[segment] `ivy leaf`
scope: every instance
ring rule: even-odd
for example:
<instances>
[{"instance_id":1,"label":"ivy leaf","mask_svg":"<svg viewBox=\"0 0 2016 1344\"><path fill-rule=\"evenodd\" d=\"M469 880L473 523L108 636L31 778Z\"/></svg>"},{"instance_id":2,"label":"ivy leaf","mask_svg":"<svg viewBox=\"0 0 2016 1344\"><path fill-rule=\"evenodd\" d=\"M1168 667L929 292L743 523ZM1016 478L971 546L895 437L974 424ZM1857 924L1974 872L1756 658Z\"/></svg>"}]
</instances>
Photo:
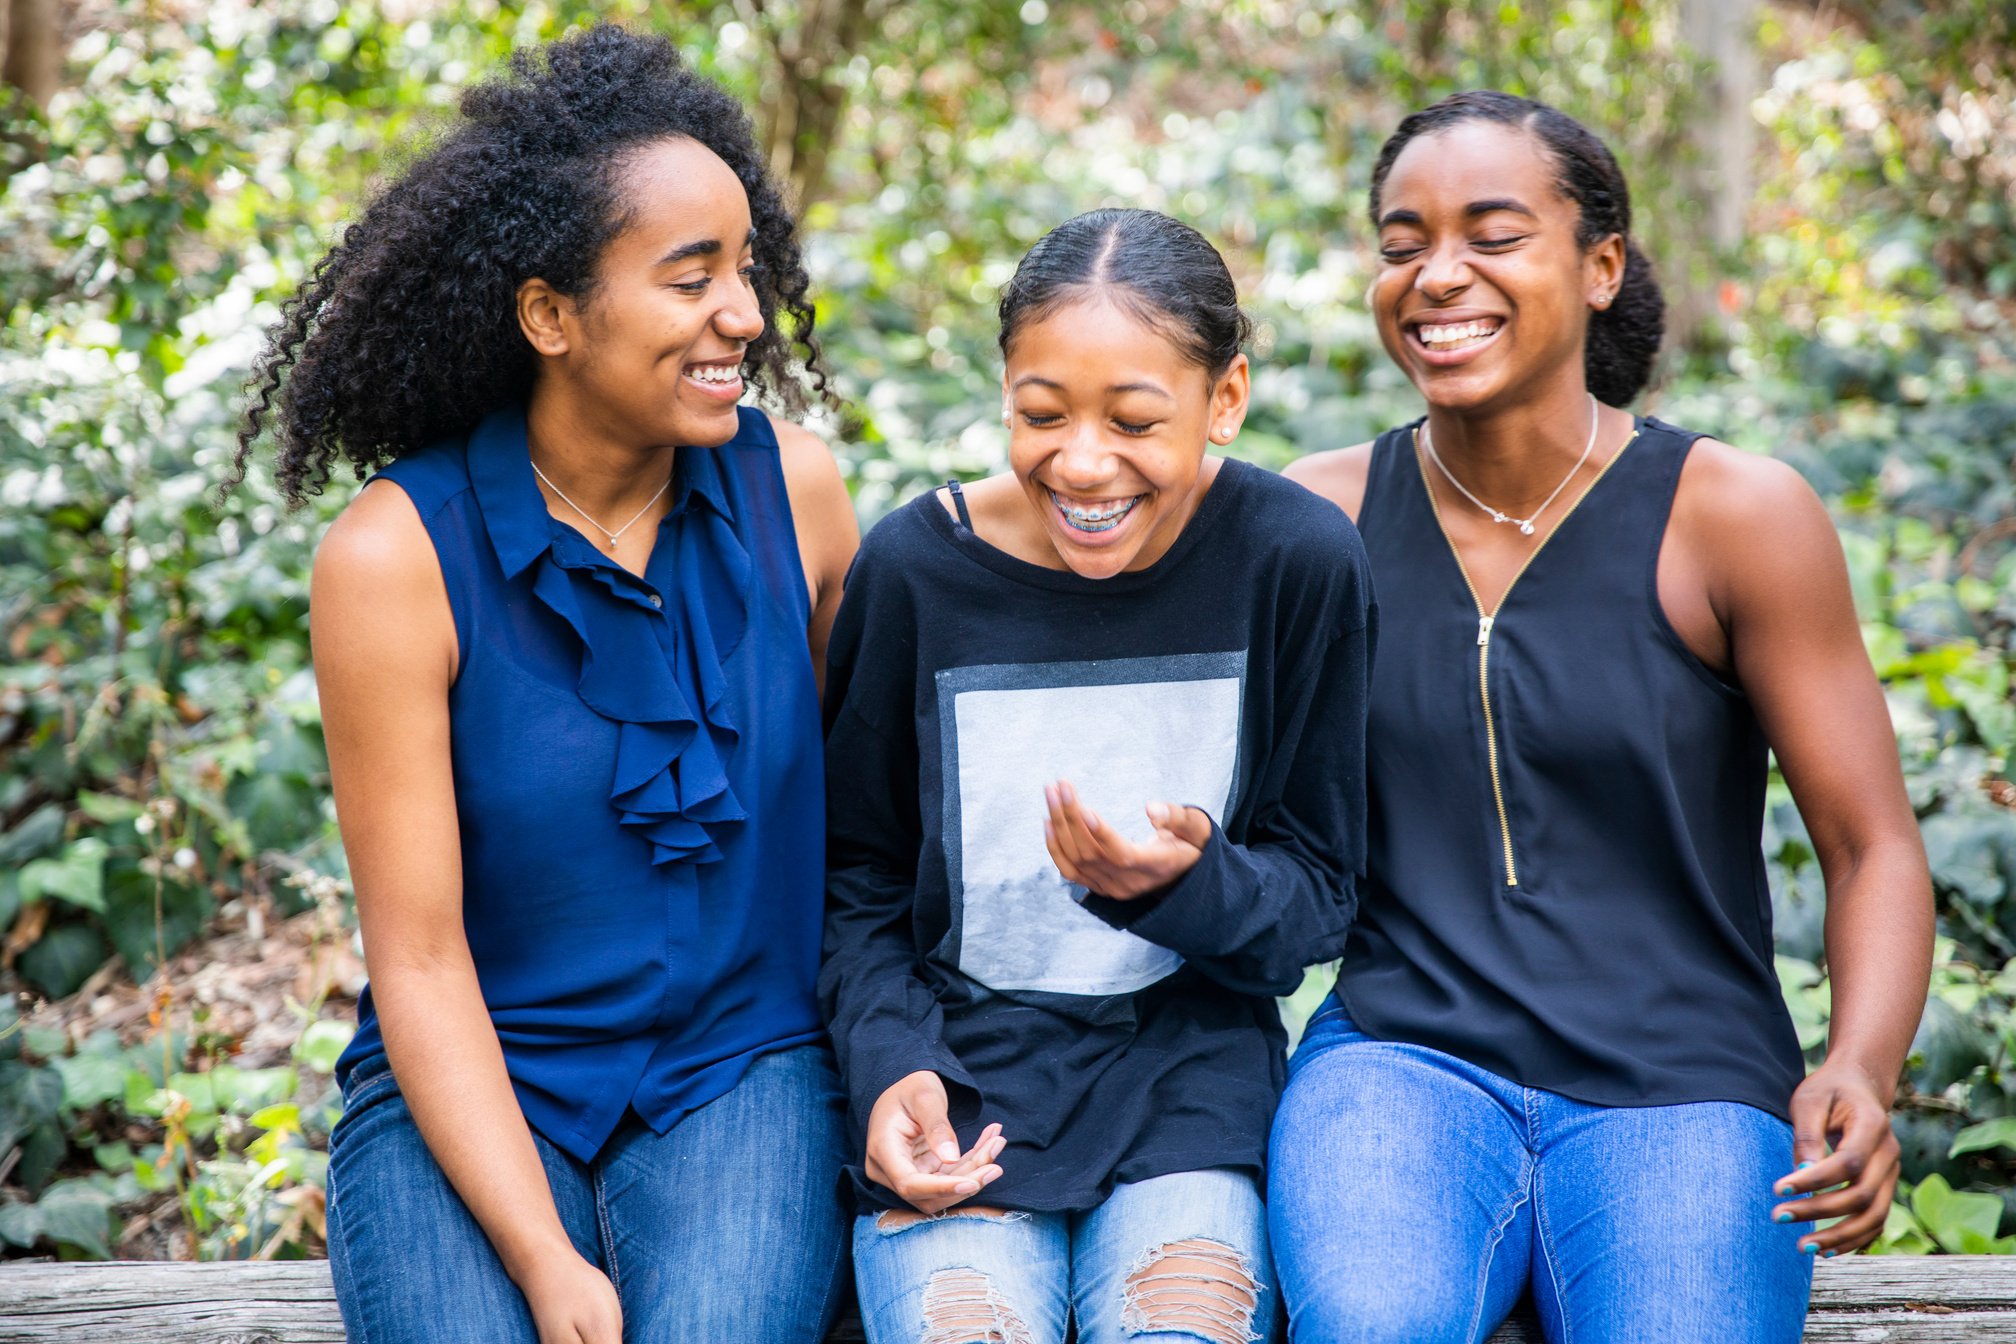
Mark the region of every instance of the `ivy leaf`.
<instances>
[{"instance_id":1,"label":"ivy leaf","mask_svg":"<svg viewBox=\"0 0 2016 1344\"><path fill-rule=\"evenodd\" d=\"M95 837L87 837L72 844L59 858L34 860L23 866L18 878L20 896L23 903L50 898L100 914L105 912L104 885L104 867L107 851L104 841Z\"/></svg>"},{"instance_id":2,"label":"ivy leaf","mask_svg":"<svg viewBox=\"0 0 2016 1344\"><path fill-rule=\"evenodd\" d=\"M100 1055L86 1055L56 1059L52 1065L63 1081L63 1105L70 1110L81 1110L124 1096L128 1068L123 1060Z\"/></svg>"},{"instance_id":3,"label":"ivy leaf","mask_svg":"<svg viewBox=\"0 0 2016 1344\"><path fill-rule=\"evenodd\" d=\"M1987 1193L1954 1191L1944 1177L1934 1173L1918 1184L1912 1195L1913 1211L1934 1239L1951 1254L1984 1253L1996 1240L1995 1236L2003 1211L2003 1203L1999 1196Z\"/></svg>"},{"instance_id":4,"label":"ivy leaf","mask_svg":"<svg viewBox=\"0 0 2016 1344\"><path fill-rule=\"evenodd\" d=\"M306 1027L293 1049L294 1056L302 1065L318 1073L331 1075L343 1050L347 1047L355 1032L354 1024L333 1019L319 1019Z\"/></svg>"},{"instance_id":5,"label":"ivy leaf","mask_svg":"<svg viewBox=\"0 0 2016 1344\"><path fill-rule=\"evenodd\" d=\"M74 1247L100 1259L109 1258L114 1204L112 1196L82 1178L53 1184L37 1202L41 1235L51 1242Z\"/></svg>"},{"instance_id":6,"label":"ivy leaf","mask_svg":"<svg viewBox=\"0 0 2016 1344\"><path fill-rule=\"evenodd\" d=\"M52 998L62 998L75 991L106 959L108 952L105 942L95 930L83 924L61 924L49 930L20 956L18 966L23 976Z\"/></svg>"},{"instance_id":7,"label":"ivy leaf","mask_svg":"<svg viewBox=\"0 0 2016 1344\"><path fill-rule=\"evenodd\" d=\"M1949 1157L1958 1157L1965 1153L1987 1151L1999 1148L2016 1149L2016 1117L2003 1117L1966 1127L1956 1137L1949 1151Z\"/></svg>"}]
</instances>

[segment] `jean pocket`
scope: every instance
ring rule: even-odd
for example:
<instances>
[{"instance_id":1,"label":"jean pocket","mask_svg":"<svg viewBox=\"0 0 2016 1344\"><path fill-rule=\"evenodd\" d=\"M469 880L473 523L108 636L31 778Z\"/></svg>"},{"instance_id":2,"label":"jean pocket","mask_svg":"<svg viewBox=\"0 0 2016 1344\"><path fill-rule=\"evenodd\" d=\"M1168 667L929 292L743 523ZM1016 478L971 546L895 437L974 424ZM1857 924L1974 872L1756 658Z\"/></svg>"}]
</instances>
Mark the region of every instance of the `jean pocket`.
<instances>
[{"instance_id":1,"label":"jean pocket","mask_svg":"<svg viewBox=\"0 0 2016 1344\"><path fill-rule=\"evenodd\" d=\"M377 1104L400 1095L397 1081L385 1057L380 1055L360 1063L352 1072L344 1089L343 1112L331 1133L332 1144L340 1132L353 1125L357 1118Z\"/></svg>"}]
</instances>

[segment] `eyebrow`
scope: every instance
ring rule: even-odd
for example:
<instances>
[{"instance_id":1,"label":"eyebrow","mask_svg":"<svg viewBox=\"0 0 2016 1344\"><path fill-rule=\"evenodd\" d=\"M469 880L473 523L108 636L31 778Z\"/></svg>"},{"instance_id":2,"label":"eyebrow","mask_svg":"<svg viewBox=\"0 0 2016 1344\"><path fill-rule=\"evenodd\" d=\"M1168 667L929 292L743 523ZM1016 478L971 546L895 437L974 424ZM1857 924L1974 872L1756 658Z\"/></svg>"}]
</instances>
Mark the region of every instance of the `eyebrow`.
<instances>
[{"instance_id":1,"label":"eyebrow","mask_svg":"<svg viewBox=\"0 0 2016 1344\"><path fill-rule=\"evenodd\" d=\"M1537 213L1516 198L1491 198L1470 203L1465 209L1465 217L1474 218L1502 211L1513 212L1537 219ZM1416 211L1405 209L1395 209L1385 213L1378 222L1378 227L1384 228L1390 225L1406 225L1419 226L1424 223L1422 216Z\"/></svg>"},{"instance_id":2,"label":"eyebrow","mask_svg":"<svg viewBox=\"0 0 2016 1344\"><path fill-rule=\"evenodd\" d=\"M1134 392L1143 392L1172 402L1176 399L1156 383L1144 381L1136 381L1108 386L1106 392L1110 395ZM1027 385L1035 385L1062 392L1066 389L1062 383L1033 374L1027 374L1016 380L1012 390L1018 390Z\"/></svg>"},{"instance_id":3,"label":"eyebrow","mask_svg":"<svg viewBox=\"0 0 2016 1344\"><path fill-rule=\"evenodd\" d=\"M671 265L696 256L710 256L719 254L722 250L722 243L716 239L704 239L678 246L659 259L658 266ZM745 246L753 244L758 234L753 225L745 241Z\"/></svg>"}]
</instances>

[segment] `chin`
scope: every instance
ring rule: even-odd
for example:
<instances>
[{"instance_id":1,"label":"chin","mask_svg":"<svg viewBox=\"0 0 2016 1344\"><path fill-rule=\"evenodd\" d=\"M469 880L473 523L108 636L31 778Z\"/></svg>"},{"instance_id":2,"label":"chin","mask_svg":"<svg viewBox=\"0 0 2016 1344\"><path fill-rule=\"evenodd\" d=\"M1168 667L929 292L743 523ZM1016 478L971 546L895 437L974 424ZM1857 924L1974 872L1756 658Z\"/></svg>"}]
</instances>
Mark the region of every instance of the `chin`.
<instances>
[{"instance_id":1,"label":"chin","mask_svg":"<svg viewBox=\"0 0 2016 1344\"><path fill-rule=\"evenodd\" d=\"M740 431L737 404L729 404L717 409L693 410L684 409L669 425L671 442L696 447L714 447L726 444Z\"/></svg>"}]
</instances>

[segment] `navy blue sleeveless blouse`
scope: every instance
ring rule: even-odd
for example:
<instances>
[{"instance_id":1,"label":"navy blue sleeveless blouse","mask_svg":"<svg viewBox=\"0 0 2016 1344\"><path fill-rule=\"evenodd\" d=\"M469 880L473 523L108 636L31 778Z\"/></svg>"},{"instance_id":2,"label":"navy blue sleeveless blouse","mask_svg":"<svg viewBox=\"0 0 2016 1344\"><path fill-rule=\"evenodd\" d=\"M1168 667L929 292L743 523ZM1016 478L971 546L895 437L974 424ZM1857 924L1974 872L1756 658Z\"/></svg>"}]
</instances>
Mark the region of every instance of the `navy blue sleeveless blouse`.
<instances>
[{"instance_id":1,"label":"navy blue sleeveless blouse","mask_svg":"<svg viewBox=\"0 0 2016 1344\"><path fill-rule=\"evenodd\" d=\"M823 1037L815 995L823 896L824 800L819 708L806 643L809 602L774 433L765 415L743 407L737 436L723 447L675 449L673 499L642 577L633 576L548 512L531 470L522 407L494 413L469 435L399 459L379 473L411 497L435 546L453 614L460 664L450 694L452 769L461 836L464 924L483 994L526 1120L556 1145L585 1162L596 1154L630 1107L657 1131L733 1087L754 1057ZM368 988L359 1003L360 1029L339 1064L339 1077L383 1048Z\"/></svg>"},{"instance_id":2,"label":"navy blue sleeveless blouse","mask_svg":"<svg viewBox=\"0 0 2016 1344\"><path fill-rule=\"evenodd\" d=\"M1382 629L1370 694L1368 737L1369 878L1339 979L1339 998L1367 1034L1436 1048L1520 1083L1604 1106L1735 1100L1784 1117L1804 1066L1774 970L1770 898L1760 846L1768 747L1746 697L1695 657L1666 619L1656 590L1659 553L1681 469L1697 435L1649 419L1545 542L1487 623L1437 517L1408 425L1376 441L1359 522L1381 597Z\"/></svg>"}]
</instances>

